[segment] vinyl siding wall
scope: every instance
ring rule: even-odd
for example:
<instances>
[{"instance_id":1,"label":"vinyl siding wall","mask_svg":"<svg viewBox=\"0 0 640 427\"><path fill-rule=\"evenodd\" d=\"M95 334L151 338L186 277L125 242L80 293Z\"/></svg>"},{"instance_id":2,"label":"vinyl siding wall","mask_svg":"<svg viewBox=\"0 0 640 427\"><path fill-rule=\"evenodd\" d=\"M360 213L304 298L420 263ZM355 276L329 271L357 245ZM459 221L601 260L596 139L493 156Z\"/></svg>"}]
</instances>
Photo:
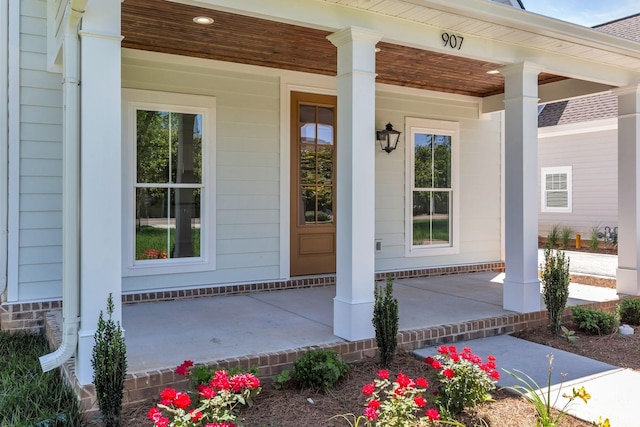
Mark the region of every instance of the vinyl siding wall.
<instances>
[{"instance_id":1,"label":"vinyl siding wall","mask_svg":"<svg viewBox=\"0 0 640 427\"><path fill-rule=\"evenodd\" d=\"M20 160L19 201L20 207L19 224L20 230L18 262L19 300L59 298L61 294L62 252L62 162L62 107L61 74L46 72L46 2L41 0L21 0L20 36Z\"/></svg>"},{"instance_id":2,"label":"vinyl siding wall","mask_svg":"<svg viewBox=\"0 0 640 427\"><path fill-rule=\"evenodd\" d=\"M382 129L388 120L399 130L403 127L407 117L454 121L460 122L460 199L459 222L460 226L459 253L453 255L405 257L405 169L406 131L402 134L397 150L389 154L379 151L376 156L376 239L381 241L382 249L376 253L376 271L385 271L497 261L501 261L501 126L499 120L478 120L478 104L474 100L464 101L454 97L441 99L396 93L389 91L378 91L376 101L376 126Z\"/></svg>"},{"instance_id":3,"label":"vinyl siding wall","mask_svg":"<svg viewBox=\"0 0 640 427\"><path fill-rule=\"evenodd\" d=\"M539 171L538 185L541 186L540 167L572 166L572 194L573 200L571 213L555 213L541 212L541 197L538 198L539 210L539 235L546 237L554 225L571 228L575 234L580 232L582 239L590 239L592 227L599 227L603 232L605 226L613 227L617 226L618 185L617 180L617 130L613 129L545 137L545 133L553 130L545 128L539 139Z\"/></svg>"},{"instance_id":4,"label":"vinyl siding wall","mask_svg":"<svg viewBox=\"0 0 640 427\"><path fill-rule=\"evenodd\" d=\"M217 163L215 167L217 224L217 267L215 271L123 278L123 292L133 292L151 289L197 286L225 283L274 280L279 278L280 258L280 194L280 112L280 81L274 77L220 70L187 65L164 63L124 57L123 62L123 87L212 96L216 98L216 120L217 132L216 143Z\"/></svg>"}]
</instances>

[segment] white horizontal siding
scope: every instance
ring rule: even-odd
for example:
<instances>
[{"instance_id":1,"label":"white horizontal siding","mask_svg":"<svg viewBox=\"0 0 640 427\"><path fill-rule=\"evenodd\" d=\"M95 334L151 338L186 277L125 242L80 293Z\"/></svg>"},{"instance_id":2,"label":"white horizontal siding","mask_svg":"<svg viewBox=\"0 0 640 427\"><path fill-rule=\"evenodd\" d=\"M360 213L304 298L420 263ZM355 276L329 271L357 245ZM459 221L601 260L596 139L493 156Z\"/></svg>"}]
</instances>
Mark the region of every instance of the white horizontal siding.
<instances>
[{"instance_id":1,"label":"white horizontal siding","mask_svg":"<svg viewBox=\"0 0 640 427\"><path fill-rule=\"evenodd\" d=\"M22 0L21 4L20 37L20 132L20 203L18 263L19 300L58 298L61 294L62 248L61 211L62 108L61 75L46 72L46 2L41 0Z\"/></svg>"},{"instance_id":2,"label":"white horizontal siding","mask_svg":"<svg viewBox=\"0 0 640 427\"><path fill-rule=\"evenodd\" d=\"M455 121L460 123L460 250L458 254L442 256L405 257L405 172L405 133L401 135L397 150L389 154L382 152L376 153L376 238L382 241L382 249L376 252L376 270L380 271L497 261L501 259L501 217L500 208L501 186L501 130L499 121L478 120L478 104L471 101L449 100L390 93L385 91L377 93L376 104L376 126L381 129L388 120L400 131L408 117Z\"/></svg>"},{"instance_id":3,"label":"white horizontal siding","mask_svg":"<svg viewBox=\"0 0 640 427\"><path fill-rule=\"evenodd\" d=\"M215 271L160 276L124 277L123 289L127 292L155 289L197 286L241 282L275 280L279 278L280 246L279 230L280 218L280 86L277 78L251 74L237 73L182 64L157 63L151 60L123 58L123 87L212 96L216 98L216 151L217 163L213 169L216 175L216 245L217 255Z\"/></svg>"},{"instance_id":4,"label":"white horizontal siding","mask_svg":"<svg viewBox=\"0 0 640 427\"><path fill-rule=\"evenodd\" d=\"M583 239L589 239L593 227L617 226L618 189L617 174L617 130L605 130L588 133L539 138L538 186L541 186L540 167L572 166L572 213L559 213L541 212L541 196L538 197L539 213L539 235L546 237L554 225L570 228L574 233L580 233Z\"/></svg>"}]
</instances>

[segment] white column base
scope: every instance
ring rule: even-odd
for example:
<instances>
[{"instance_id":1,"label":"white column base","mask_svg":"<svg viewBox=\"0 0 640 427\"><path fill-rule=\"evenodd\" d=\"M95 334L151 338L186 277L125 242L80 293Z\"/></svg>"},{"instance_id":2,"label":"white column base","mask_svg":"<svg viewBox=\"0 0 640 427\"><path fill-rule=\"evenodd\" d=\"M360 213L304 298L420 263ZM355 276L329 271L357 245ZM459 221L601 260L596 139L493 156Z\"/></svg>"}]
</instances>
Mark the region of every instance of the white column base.
<instances>
[{"instance_id":1,"label":"white column base","mask_svg":"<svg viewBox=\"0 0 640 427\"><path fill-rule=\"evenodd\" d=\"M616 289L618 294L622 294L636 296L640 296L640 284L638 278L638 272L636 269L626 268L617 268L616 273Z\"/></svg>"},{"instance_id":2,"label":"white column base","mask_svg":"<svg viewBox=\"0 0 640 427\"><path fill-rule=\"evenodd\" d=\"M522 283L518 282L510 282L505 280L503 283L503 308L509 310L521 313L536 312L541 310L541 300L540 283L537 279L536 281Z\"/></svg>"},{"instance_id":3,"label":"white column base","mask_svg":"<svg viewBox=\"0 0 640 427\"><path fill-rule=\"evenodd\" d=\"M347 302L334 297L334 317L333 321L334 335L349 341L354 341L368 339L375 337L375 331L372 323L373 313L374 301L355 303Z\"/></svg>"},{"instance_id":4,"label":"white column base","mask_svg":"<svg viewBox=\"0 0 640 427\"><path fill-rule=\"evenodd\" d=\"M86 331L81 329L78 334L78 350L76 361L75 374L81 386L92 384L93 380L93 369L91 362L95 340L94 335L96 331Z\"/></svg>"}]
</instances>

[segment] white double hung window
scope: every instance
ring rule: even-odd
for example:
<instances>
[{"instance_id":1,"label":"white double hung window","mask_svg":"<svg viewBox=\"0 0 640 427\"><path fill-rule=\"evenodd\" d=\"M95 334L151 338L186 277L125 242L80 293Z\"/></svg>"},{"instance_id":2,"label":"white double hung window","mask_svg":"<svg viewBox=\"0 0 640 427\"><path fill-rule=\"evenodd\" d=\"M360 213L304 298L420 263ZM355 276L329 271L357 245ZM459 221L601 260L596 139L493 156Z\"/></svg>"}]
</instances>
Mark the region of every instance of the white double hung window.
<instances>
[{"instance_id":1,"label":"white double hung window","mask_svg":"<svg viewBox=\"0 0 640 427\"><path fill-rule=\"evenodd\" d=\"M123 133L126 146L124 166L125 170L124 237L124 265L129 275L214 269L215 230L214 205L215 196L213 179L215 163L215 98L128 89L123 91Z\"/></svg>"},{"instance_id":2,"label":"white double hung window","mask_svg":"<svg viewBox=\"0 0 640 427\"><path fill-rule=\"evenodd\" d=\"M407 158L406 231L407 240L406 247L408 256L437 255L456 253L458 249L458 192L458 147L459 123L423 119L407 118L406 123L406 133L409 139Z\"/></svg>"},{"instance_id":3,"label":"white double hung window","mask_svg":"<svg viewBox=\"0 0 640 427\"><path fill-rule=\"evenodd\" d=\"M541 212L554 212L571 213L572 209L572 166L566 166L564 167L549 167L541 168Z\"/></svg>"}]
</instances>

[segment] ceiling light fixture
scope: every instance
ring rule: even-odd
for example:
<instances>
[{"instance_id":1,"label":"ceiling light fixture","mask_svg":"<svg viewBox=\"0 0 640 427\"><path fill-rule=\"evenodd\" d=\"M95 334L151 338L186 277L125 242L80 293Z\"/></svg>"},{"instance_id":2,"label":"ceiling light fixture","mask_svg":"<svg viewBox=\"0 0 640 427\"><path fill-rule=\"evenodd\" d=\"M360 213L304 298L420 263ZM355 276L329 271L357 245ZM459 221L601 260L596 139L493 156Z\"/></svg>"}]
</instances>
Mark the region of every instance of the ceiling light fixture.
<instances>
[{"instance_id":1,"label":"ceiling light fixture","mask_svg":"<svg viewBox=\"0 0 640 427\"><path fill-rule=\"evenodd\" d=\"M204 16L197 16L193 18L193 22L197 23L195 24L205 25L209 25L213 23L214 21L214 19L210 17Z\"/></svg>"},{"instance_id":2,"label":"ceiling light fixture","mask_svg":"<svg viewBox=\"0 0 640 427\"><path fill-rule=\"evenodd\" d=\"M493 75L500 74L500 71L494 69L494 70L487 71L486 74Z\"/></svg>"}]
</instances>

